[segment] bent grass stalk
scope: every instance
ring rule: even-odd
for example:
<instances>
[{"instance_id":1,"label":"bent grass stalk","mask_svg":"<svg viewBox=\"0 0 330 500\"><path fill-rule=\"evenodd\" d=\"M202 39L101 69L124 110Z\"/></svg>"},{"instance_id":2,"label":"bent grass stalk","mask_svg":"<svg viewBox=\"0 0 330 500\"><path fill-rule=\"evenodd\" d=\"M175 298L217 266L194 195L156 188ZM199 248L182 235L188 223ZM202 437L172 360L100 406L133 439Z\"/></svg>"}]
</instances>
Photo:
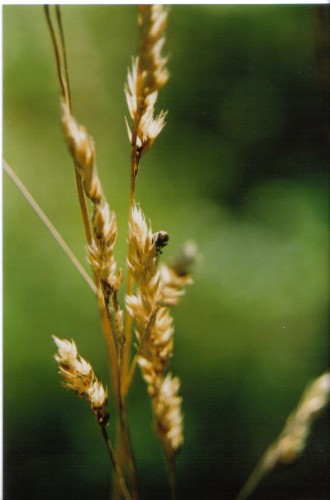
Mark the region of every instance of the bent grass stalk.
<instances>
[{"instance_id":1,"label":"bent grass stalk","mask_svg":"<svg viewBox=\"0 0 330 500\"><path fill-rule=\"evenodd\" d=\"M88 274L58 231L42 209L25 185L5 160L3 160L3 168L36 213L40 219L45 225L58 244L67 256L95 295L97 291L96 286Z\"/></svg>"},{"instance_id":2,"label":"bent grass stalk","mask_svg":"<svg viewBox=\"0 0 330 500\"><path fill-rule=\"evenodd\" d=\"M66 102L70 110L72 106L71 104L70 89L68 73L68 69L64 36L59 5L55 6L57 20L59 28L62 52L62 59L54 28L51 19L48 4L45 7L45 12L48 26L50 33L55 56L58 79L60 84L62 97ZM83 191L81 178L76 171L75 174L75 179L81 213L83 221L84 229L87 242L90 243L91 239L91 234L87 209ZM64 66L64 75L63 72L63 64Z\"/></svg>"}]
</instances>

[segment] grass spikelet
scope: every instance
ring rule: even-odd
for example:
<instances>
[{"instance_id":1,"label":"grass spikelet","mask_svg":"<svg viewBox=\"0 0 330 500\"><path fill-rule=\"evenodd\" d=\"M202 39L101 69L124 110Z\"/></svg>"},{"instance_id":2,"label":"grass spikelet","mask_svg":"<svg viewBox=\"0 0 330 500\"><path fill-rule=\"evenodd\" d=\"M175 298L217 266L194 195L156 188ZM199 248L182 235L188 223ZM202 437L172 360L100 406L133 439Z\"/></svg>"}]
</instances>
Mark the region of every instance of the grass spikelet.
<instances>
[{"instance_id":1,"label":"grass spikelet","mask_svg":"<svg viewBox=\"0 0 330 500\"><path fill-rule=\"evenodd\" d=\"M80 125L72 115L66 101L62 99L62 123L65 136L78 173L81 176L86 196L90 199L93 205L92 225L93 231L91 241L88 247L89 253L88 259L95 273L102 288L106 304L109 304L109 299L116 294L122 281L122 269L117 270L117 266L114 255L114 248L117 236L117 226L115 213L111 212L108 204L102 192L101 182L98 176L95 160L95 152L94 141L89 135L84 127ZM120 335L123 335L122 330L123 330L119 305L115 297L114 315L118 313L120 317L115 319L115 323L120 329Z\"/></svg>"},{"instance_id":2,"label":"grass spikelet","mask_svg":"<svg viewBox=\"0 0 330 500\"><path fill-rule=\"evenodd\" d=\"M99 204L94 205L93 222L94 235L92 242L89 246L89 261L95 272L99 275L102 285L107 291L107 296L118 290L122 281L122 269L117 270L117 265L114 256L114 247L117 237L117 226L115 213L111 212L107 203L103 205Z\"/></svg>"},{"instance_id":3,"label":"grass spikelet","mask_svg":"<svg viewBox=\"0 0 330 500\"><path fill-rule=\"evenodd\" d=\"M63 98L61 101L61 117L64 134L72 157L76 168L83 181L86 195L93 203L100 203L102 198L101 185L96 171L95 160L95 152L94 141L88 133L85 127L79 124L71 114L69 106Z\"/></svg>"},{"instance_id":4,"label":"grass spikelet","mask_svg":"<svg viewBox=\"0 0 330 500\"><path fill-rule=\"evenodd\" d=\"M119 488L125 500L129 500L132 498L128 490L119 464L106 428L110 414L106 411L107 401L107 391L95 375L92 367L88 361L79 355L75 342L57 338L53 335L53 339L58 348L58 353L54 356L59 366L59 372L63 379L63 386L72 391L85 400L89 401L92 410L97 420L115 472Z\"/></svg>"},{"instance_id":5,"label":"grass spikelet","mask_svg":"<svg viewBox=\"0 0 330 500\"><path fill-rule=\"evenodd\" d=\"M156 5L140 5L138 21L140 28L140 44L138 68L142 80L141 85L141 94L149 95L158 90L165 85L169 77L166 67L167 62L167 58L162 56L161 53L165 40L164 35L167 23L167 10L164 5L158 4Z\"/></svg>"},{"instance_id":6,"label":"grass spikelet","mask_svg":"<svg viewBox=\"0 0 330 500\"><path fill-rule=\"evenodd\" d=\"M181 399L178 394L180 384L178 378L173 378L169 375L164 375L173 352L173 320L170 314L168 306L177 304L183 292L183 288L192 281L189 275L179 276L174 269L164 265L158 271L158 261L163 247L167 244L168 236L164 231L153 234L151 229L147 224L140 208L134 205L131 215L129 227L129 250L128 264L138 287L135 295L126 295L126 306L135 323L135 332L138 343L136 360L147 386L148 393L151 398L156 433L162 444L169 467L169 482L173 491L174 474L173 470L175 455L183 443L183 419L181 413Z\"/></svg>"},{"instance_id":7,"label":"grass spikelet","mask_svg":"<svg viewBox=\"0 0 330 500\"><path fill-rule=\"evenodd\" d=\"M156 276L157 272L156 247L151 228L149 229L142 211L139 206L135 204L132 209L129 225L129 232L128 236L129 244L129 253L127 261L130 270L137 284L144 289L149 286L150 282L153 280L157 282Z\"/></svg>"},{"instance_id":8,"label":"grass spikelet","mask_svg":"<svg viewBox=\"0 0 330 500\"><path fill-rule=\"evenodd\" d=\"M127 85L125 91L128 108L133 122L131 130L126 120L129 138L132 148L132 153L134 160L134 168L133 172L134 180L138 172L140 158L152 145L155 139L159 135L165 124L166 112L162 111L155 118L154 113L159 89L165 85L169 76L166 66L167 58L162 57L161 52L165 39L164 35L167 22L167 12L165 7L161 5L140 5L139 10L140 41L139 56L133 60L132 69L128 73Z\"/></svg>"},{"instance_id":9,"label":"grass spikelet","mask_svg":"<svg viewBox=\"0 0 330 500\"><path fill-rule=\"evenodd\" d=\"M143 376L148 384L150 385L150 377L144 370L143 360L149 360L152 364L155 375L159 376L163 374L165 370L173 351L173 335L174 331L173 324L173 320L167 308L163 307L158 309L153 321L149 328L149 330L142 341L138 330L136 333L140 342L139 357L139 363ZM154 391L152 387L148 387L148 392L153 393Z\"/></svg>"},{"instance_id":10,"label":"grass spikelet","mask_svg":"<svg viewBox=\"0 0 330 500\"><path fill-rule=\"evenodd\" d=\"M81 397L89 402L94 413L100 425L104 425L108 422L109 415L106 411L107 401L107 391L97 379L89 362L79 355L76 345L74 341L62 340L54 336L53 339L58 348L58 353L54 356L59 366L59 372L63 379L63 385L68 389L74 392Z\"/></svg>"},{"instance_id":11,"label":"grass spikelet","mask_svg":"<svg viewBox=\"0 0 330 500\"><path fill-rule=\"evenodd\" d=\"M178 377L173 377L170 373L163 379L159 379L157 390L153 403L155 409L154 412L156 420L156 427L157 433L164 447L166 455L170 457L175 456L183 444L183 419L181 409L182 398L177 395L180 387L180 382Z\"/></svg>"}]
</instances>

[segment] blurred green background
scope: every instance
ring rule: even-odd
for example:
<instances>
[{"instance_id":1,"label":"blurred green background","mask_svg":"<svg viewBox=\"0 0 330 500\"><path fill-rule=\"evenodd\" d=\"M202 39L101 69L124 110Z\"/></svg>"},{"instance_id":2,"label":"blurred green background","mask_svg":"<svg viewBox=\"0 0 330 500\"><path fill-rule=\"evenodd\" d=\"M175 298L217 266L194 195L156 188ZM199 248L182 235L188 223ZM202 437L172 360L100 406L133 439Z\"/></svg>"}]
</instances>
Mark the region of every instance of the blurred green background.
<instances>
[{"instance_id":1,"label":"blurred green background","mask_svg":"<svg viewBox=\"0 0 330 500\"><path fill-rule=\"evenodd\" d=\"M173 257L186 239L196 240L203 258L195 271L195 283L174 313L176 326L175 351L170 369L182 379L183 410L185 415L185 445L177 461L179 498L233 499L266 448L279 434L288 415L295 407L306 384L325 370L328 360L329 239L328 212L329 83L327 79L326 24L319 21L329 13L328 6L252 6L188 5L171 7L166 48L172 78L160 95L158 109L169 109L166 128L143 161L137 187L137 198L155 230L167 230L172 238L162 258ZM61 388L53 355L55 349L50 335L75 339L82 355L91 361L98 376L108 384L106 357L95 298L24 199L4 173L4 413L5 499L76 499L109 498L111 469L99 432L87 404ZM85 246L75 189L72 165L64 143L59 122L59 91L52 48L42 6L7 6L3 10L4 157L22 179L81 261L85 262ZM117 214L120 232L116 259L125 266L129 181L129 148L123 116L128 115L123 91L128 67L137 47L136 6L62 6L62 13L67 43L74 112L96 140L98 170L109 202ZM271 473L251 497L257 499L329 499L328 467L329 435L325 413L316 424L305 454L293 465ZM142 499L168 499L165 462L152 430L149 403L139 373L129 400L130 421L139 470Z\"/></svg>"}]
</instances>

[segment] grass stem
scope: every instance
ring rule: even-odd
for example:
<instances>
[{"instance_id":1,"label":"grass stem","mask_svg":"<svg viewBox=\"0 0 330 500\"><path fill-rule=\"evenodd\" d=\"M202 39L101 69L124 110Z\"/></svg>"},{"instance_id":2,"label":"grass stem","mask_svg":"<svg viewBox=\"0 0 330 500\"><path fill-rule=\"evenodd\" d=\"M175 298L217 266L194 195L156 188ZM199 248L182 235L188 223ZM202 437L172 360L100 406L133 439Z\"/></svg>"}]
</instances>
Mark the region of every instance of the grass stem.
<instances>
[{"instance_id":1,"label":"grass stem","mask_svg":"<svg viewBox=\"0 0 330 500\"><path fill-rule=\"evenodd\" d=\"M168 479L170 492L170 496L171 500L176 500L176 485L175 464L175 458L172 454L171 456L167 456L168 474Z\"/></svg>"},{"instance_id":2,"label":"grass stem","mask_svg":"<svg viewBox=\"0 0 330 500\"><path fill-rule=\"evenodd\" d=\"M115 454L111 441L109 437L105 425L100 425L101 432L109 454L115 473L118 484L119 490L120 488L122 494L126 500L131 500L132 498L128 490L120 467Z\"/></svg>"},{"instance_id":3,"label":"grass stem","mask_svg":"<svg viewBox=\"0 0 330 500\"><path fill-rule=\"evenodd\" d=\"M36 213L40 219L45 225L60 247L65 253L79 273L94 293L95 294L97 293L97 289L93 281L62 237L45 213L29 191L14 171L4 159L3 161L3 168Z\"/></svg>"}]
</instances>

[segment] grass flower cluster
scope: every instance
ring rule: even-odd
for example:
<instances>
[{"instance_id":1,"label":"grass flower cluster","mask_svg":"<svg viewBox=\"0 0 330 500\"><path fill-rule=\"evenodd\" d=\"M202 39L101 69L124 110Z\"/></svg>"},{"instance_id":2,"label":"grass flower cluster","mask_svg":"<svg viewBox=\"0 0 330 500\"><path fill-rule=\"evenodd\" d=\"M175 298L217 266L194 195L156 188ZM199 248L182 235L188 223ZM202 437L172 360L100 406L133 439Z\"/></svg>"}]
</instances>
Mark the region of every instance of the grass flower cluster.
<instances>
[{"instance_id":1,"label":"grass flower cluster","mask_svg":"<svg viewBox=\"0 0 330 500\"><path fill-rule=\"evenodd\" d=\"M63 379L63 385L70 390L90 402L91 407L98 421L101 425L105 425L108 421L109 415L105 410L107 403L107 392L100 381L96 377L90 363L78 354L77 348L74 341L62 340L54 336L53 339L58 348L58 353L54 356L59 366L60 374Z\"/></svg>"},{"instance_id":2,"label":"grass flower cluster","mask_svg":"<svg viewBox=\"0 0 330 500\"><path fill-rule=\"evenodd\" d=\"M114 474L112 499L138 499L140 495L135 455L132 445L127 400L136 373L140 371L149 398L155 434L159 441L167 464L169 497L176 499L176 458L184 443L184 426L180 378L170 371L170 362L174 352L175 329L172 309L179 305L187 287L193 283L191 268L200 258L194 241L187 241L175 259L165 263L166 246L171 243L169 234L164 230L154 230L149 219L136 199L136 185L143 157L150 149L166 124L167 112L156 109L159 90L170 80L164 48L169 9L163 5L144 5L138 7L137 23L139 28L138 53L132 60L124 90L129 117L125 119L128 137L127 150L130 154L130 176L127 180L130 185L128 205L126 266L120 267L116 259L116 246L118 231L116 214L107 201L97 169L95 143L87 130L73 114L64 33L59 6L54 6L55 20L50 7L44 7L53 46L60 89L60 118L65 140L73 162L78 198L86 238L87 260L92 271L89 276L8 164L4 162L4 168L62 247L95 295L106 347L110 382L108 390L95 374L91 363L79 354L75 341L53 337L57 350L55 358L64 387L88 402L96 418L113 467ZM296 460L304 450L314 421L330 401L330 372L325 372L307 387L297 408L289 416L280 435L266 451L238 495L237 500L247 499L264 477L279 465L286 465ZM118 433L116 447L112 444L108 432L109 424L108 396L114 402Z\"/></svg>"},{"instance_id":3,"label":"grass flower cluster","mask_svg":"<svg viewBox=\"0 0 330 500\"><path fill-rule=\"evenodd\" d=\"M160 258L170 236L164 231L153 232L140 206L135 199L135 189L141 158L151 147L165 125L166 112L156 113L155 108L159 91L168 81L167 59L163 54L168 13L166 7L159 5L141 5L138 10L139 40L139 53L133 60L128 76L125 91L131 123L126 122L131 152L131 168L128 230L127 285L124 307L119 303L118 292L123 282L124 272L117 265L115 258L115 247L117 236L116 215L110 208L103 193L101 181L97 172L95 147L94 142L84 126L73 117L63 30L59 8L56 8L57 26L61 38L58 42L49 7L45 10L54 48L61 91L61 120L65 138L74 164L78 193L88 248L88 260L91 266L107 349L112 385L112 392L116 405L119 424L119 436L115 462L116 479L114 489L114 497L128 491L132 498L138 497L135 461L130 439L126 403L128 393L136 371L139 366L150 397L155 431L161 443L167 460L171 497L175 497L175 458L184 441L179 378L168 372L169 361L173 354L173 341L174 327L170 308L178 304L186 286L193 282L187 268L179 270L170 264L160 264ZM100 425L107 445L109 441L105 426L107 420L105 411L107 392L96 378L90 364L78 355L75 343L54 338L60 352L55 357L66 386L89 401ZM136 350L133 346L133 329L136 340ZM92 215L88 215L89 210L87 203L91 203ZM120 479L124 478L125 486L124 490Z\"/></svg>"}]
</instances>

